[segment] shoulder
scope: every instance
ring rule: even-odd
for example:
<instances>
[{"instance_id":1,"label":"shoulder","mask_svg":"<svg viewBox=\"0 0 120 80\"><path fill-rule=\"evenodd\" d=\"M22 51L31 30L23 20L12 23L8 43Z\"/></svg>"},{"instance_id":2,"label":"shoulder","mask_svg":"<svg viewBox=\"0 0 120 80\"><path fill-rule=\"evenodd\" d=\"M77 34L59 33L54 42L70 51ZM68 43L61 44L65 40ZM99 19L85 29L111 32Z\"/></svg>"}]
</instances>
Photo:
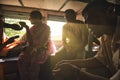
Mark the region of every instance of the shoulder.
<instances>
[{"instance_id":1,"label":"shoulder","mask_svg":"<svg viewBox=\"0 0 120 80\"><path fill-rule=\"evenodd\" d=\"M46 25L48 24L43 23L43 26L45 30L50 31L50 26Z\"/></svg>"},{"instance_id":2,"label":"shoulder","mask_svg":"<svg viewBox=\"0 0 120 80\"><path fill-rule=\"evenodd\" d=\"M67 23L63 25L63 28L68 26L70 24L68 23Z\"/></svg>"},{"instance_id":3,"label":"shoulder","mask_svg":"<svg viewBox=\"0 0 120 80\"><path fill-rule=\"evenodd\" d=\"M44 28L45 27L50 27L45 23L43 23Z\"/></svg>"}]
</instances>

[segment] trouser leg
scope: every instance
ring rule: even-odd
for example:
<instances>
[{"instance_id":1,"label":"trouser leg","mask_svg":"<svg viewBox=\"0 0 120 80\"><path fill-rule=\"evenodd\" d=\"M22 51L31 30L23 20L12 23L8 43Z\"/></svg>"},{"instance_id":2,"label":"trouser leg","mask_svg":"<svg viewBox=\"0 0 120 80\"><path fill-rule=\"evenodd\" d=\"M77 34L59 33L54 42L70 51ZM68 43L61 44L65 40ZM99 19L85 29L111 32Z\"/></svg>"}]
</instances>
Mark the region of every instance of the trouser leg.
<instances>
[{"instance_id":1,"label":"trouser leg","mask_svg":"<svg viewBox=\"0 0 120 80\"><path fill-rule=\"evenodd\" d=\"M19 59L18 62L18 66L20 77L21 80L29 80L29 79L28 75L29 77L28 72L29 65L23 57Z\"/></svg>"}]
</instances>

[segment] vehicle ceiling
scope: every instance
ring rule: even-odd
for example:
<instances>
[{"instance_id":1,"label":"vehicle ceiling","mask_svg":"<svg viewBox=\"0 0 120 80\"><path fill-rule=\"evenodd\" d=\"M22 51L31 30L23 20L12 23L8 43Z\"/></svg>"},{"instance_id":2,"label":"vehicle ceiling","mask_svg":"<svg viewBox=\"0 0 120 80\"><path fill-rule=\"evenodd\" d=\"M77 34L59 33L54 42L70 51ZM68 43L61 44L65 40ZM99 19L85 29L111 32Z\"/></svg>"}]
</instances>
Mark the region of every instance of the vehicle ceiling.
<instances>
[{"instance_id":1,"label":"vehicle ceiling","mask_svg":"<svg viewBox=\"0 0 120 80\"><path fill-rule=\"evenodd\" d=\"M92 1L94 0L0 0L0 14L3 14L7 16L11 15L16 17L18 16L25 15L25 14L30 12L30 11L34 9L38 9L42 11L42 14L43 12L45 17L49 12L49 14L58 15L60 14L61 15L60 13L62 13L67 9L73 9L79 14L81 14L82 9L83 10L87 3L91 2ZM12 15L13 14L15 15Z\"/></svg>"},{"instance_id":2,"label":"vehicle ceiling","mask_svg":"<svg viewBox=\"0 0 120 80\"><path fill-rule=\"evenodd\" d=\"M26 12L30 12L32 8L33 9L37 9L46 11L61 12L65 11L67 9L74 9L74 10L79 12L85 7L86 3L90 2L91 1L93 0L0 0L0 11L1 9L0 15L1 13L8 14L11 12L15 12L13 13L17 12L21 12L19 13Z\"/></svg>"},{"instance_id":3,"label":"vehicle ceiling","mask_svg":"<svg viewBox=\"0 0 120 80\"><path fill-rule=\"evenodd\" d=\"M34 8L41 9L50 10L59 11L63 11L69 8L75 9L77 11L83 8L85 4L93 0L0 0L0 4L12 6L25 7Z\"/></svg>"}]
</instances>

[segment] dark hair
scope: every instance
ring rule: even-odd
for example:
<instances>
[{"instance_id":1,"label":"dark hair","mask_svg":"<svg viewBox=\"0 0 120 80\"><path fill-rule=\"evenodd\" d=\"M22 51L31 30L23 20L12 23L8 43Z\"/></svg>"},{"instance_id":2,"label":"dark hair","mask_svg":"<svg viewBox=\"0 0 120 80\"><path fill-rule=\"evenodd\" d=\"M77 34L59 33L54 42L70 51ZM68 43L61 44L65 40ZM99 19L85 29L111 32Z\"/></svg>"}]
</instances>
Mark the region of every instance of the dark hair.
<instances>
[{"instance_id":1,"label":"dark hair","mask_svg":"<svg viewBox=\"0 0 120 80\"><path fill-rule=\"evenodd\" d=\"M76 19L76 12L72 9L67 9L65 12L66 19L67 18L72 19Z\"/></svg>"},{"instance_id":2,"label":"dark hair","mask_svg":"<svg viewBox=\"0 0 120 80\"><path fill-rule=\"evenodd\" d=\"M31 18L42 19L42 15L40 11L36 10L35 10L31 12L30 15Z\"/></svg>"},{"instance_id":3,"label":"dark hair","mask_svg":"<svg viewBox=\"0 0 120 80\"><path fill-rule=\"evenodd\" d=\"M87 4L87 6L83 9L82 13L83 17L85 13L86 14L89 10L94 10L92 11L99 10L108 10L106 9L110 6L115 6L113 4L109 3L105 0L94 0L96 1L92 1L92 2Z\"/></svg>"}]
</instances>

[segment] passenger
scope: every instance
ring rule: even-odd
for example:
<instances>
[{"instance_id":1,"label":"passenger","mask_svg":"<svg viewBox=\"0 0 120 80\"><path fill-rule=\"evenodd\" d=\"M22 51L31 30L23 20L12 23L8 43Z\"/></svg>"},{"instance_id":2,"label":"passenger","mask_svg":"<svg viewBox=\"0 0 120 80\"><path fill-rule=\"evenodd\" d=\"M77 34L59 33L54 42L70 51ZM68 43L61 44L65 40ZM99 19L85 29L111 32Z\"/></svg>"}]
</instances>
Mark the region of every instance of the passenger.
<instances>
[{"instance_id":1,"label":"passenger","mask_svg":"<svg viewBox=\"0 0 120 80\"><path fill-rule=\"evenodd\" d=\"M7 47L5 46L13 42L14 40L14 39L18 38L18 36L14 37L12 37L9 39L4 43L4 39L3 41L4 37L3 35L4 31L4 28L10 28L16 30L22 30L23 28L24 27L20 27L20 26L16 24L11 24L3 22L6 20L4 20L4 16L2 15L0 15L0 51L5 47ZM0 56L3 56L7 54L2 54L1 52Z\"/></svg>"},{"instance_id":2,"label":"passenger","mask_svg":"<svg viewBox=\"0 0 120 80\"><path fill-rule=\"evenodd\" d=\"M67 60L64 60L60 62L59 61L55 67L54 66L53 73L54 77L55 75L55 80L109 80L109 78L115 74L116 70L115 66L113 65L112 56L113 55L111 45L116 26L117 16L114 11L114 4L109 3L104 0L96 0L98 1L94 1L86 6L82 13L87 23L89 28L93 31L93 34L97 37L101 37L101 43L100 48L96 55L94 57L86 59L82 60L84 59ZM102 67L106 69L103 70L101 70L107 74L99 75L98 75L90 73L80 70L82 68L89 68L91 69L98 68L98 69Z\"/></svg>"},{"instance_id":3,"label":"passenger","mask_svg":"<svg viewBox=\"0 0 120 80\"><path fill-rule=\"evenodd\" d=\"M18 64L21 80L39 80L39 73L41 70L41 69L40 65L44 64L49 57L50 55L53 51L51 47L49 46L51 46L50 41L50 30L49 26L43 23L42 20L42 16L41 12L40 12L36 10L35 10L30 13L30 19L29 19L33 25L29 30L29 28L24 22L20 22L21 26L25 27L27 32L20 40L20 44L25 44L25 46L27 46L19 56ZM50 65L47 65L43 67L49 66ZM47 76L46 76L49 72L44 76L49 77ZM40 74L40 78L42 77Z\"/></svg>"},{"instance_id":4,"label":"passenger","mask_svg":"<svg viewBox=\"0 0 120 80\"><path fill-rule=\"evenodd\" d=\"M54 57L52 59L53 65L57 63L59 61L64 60L79 59L79 58L83 59L84 57L84 55L85 47L88 41L88 30L84 23L85 22L79 21L81 20L76 20L76 12L72 9L67 9L65 12L65 17L67 22L63 27L62 33L62 37L63 47L60 49L58 51Z\"/></svg>"}]
</instances>

